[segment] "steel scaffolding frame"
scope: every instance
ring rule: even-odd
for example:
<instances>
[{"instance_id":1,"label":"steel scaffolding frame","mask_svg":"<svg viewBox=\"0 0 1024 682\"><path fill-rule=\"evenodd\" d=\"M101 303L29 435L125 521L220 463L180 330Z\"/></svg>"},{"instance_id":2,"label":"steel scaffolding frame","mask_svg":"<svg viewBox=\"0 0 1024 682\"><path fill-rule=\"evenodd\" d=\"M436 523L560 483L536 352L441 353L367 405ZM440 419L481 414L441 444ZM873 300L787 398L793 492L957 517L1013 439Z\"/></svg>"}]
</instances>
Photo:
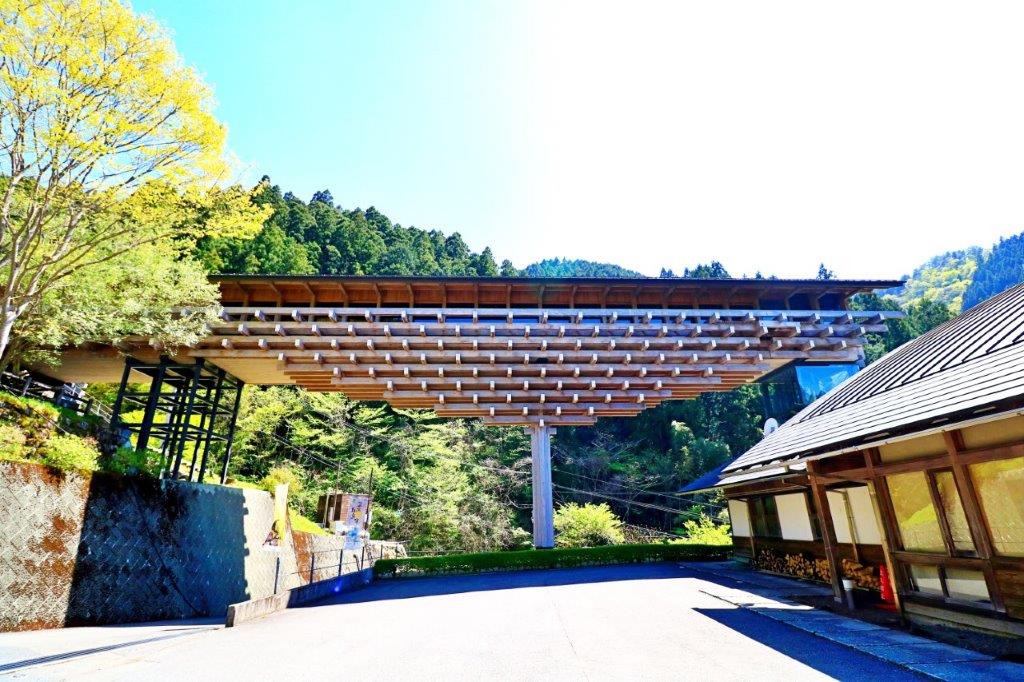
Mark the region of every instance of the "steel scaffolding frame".
<instances>
[{"instance_id":1,"label":"steel scaffolding frame","mask_svg":"<svg viewBox=\"0 0 1024 682\"><path fill-rule=\"evenodd\" d=\"M127 356L112 414L107 450L109 454L134 436L133 448L138 452L149 450L160 452L162 476L167 478L203 481L212 457L220 450L221 461L220 482L226 481L237 417L244 383L224 370L201 359L188 363L176 362L163 355L157 362L148 362ZM148 386L137 387L131 383L132 371L150 378ZM142 416L136 419L127 417L141 410Z\"/></svg>"}]
</instances>

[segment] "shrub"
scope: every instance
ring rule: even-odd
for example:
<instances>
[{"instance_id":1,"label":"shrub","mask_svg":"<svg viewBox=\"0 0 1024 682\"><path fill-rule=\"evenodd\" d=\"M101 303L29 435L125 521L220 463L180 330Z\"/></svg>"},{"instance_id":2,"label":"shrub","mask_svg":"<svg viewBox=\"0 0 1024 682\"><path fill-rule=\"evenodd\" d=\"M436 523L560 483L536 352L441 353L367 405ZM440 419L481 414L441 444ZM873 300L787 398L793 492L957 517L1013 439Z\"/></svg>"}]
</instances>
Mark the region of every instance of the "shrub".
<instances>
[{"instance_id":1,"label":"shrub","mask_svg":"<svg viewBox=\"0 0 1024 682\"><path fill-rule=\"evenodd\" d=\"M104 470L124 475L143 475L158 476L162 468L162 458L160 453L148 449L139 452L134 447L126 446L120 448L111 456L104 461Z\"/></svg>"},{"instance_id":2,"label":"shrub","mask_svg":"<svg viewBox=\"0 0 1024 682\"><path fill-rule=\"evenodd\" d=\"M50 438L42 449L43 456L42 460L44 464L63 470L74 470L95 471L98 467L97 463L100 454L94 440L70 435L55 435Z\"/></svg>"},{"instance_id":3,"label":"shrub","mask_svg":"<svg viewBox=\"0 0 1024 682\"><path fill-rule=\"evenodd\" d=\"M278 484L288 484L289 492L290 497L297 495L302 491L302 486L296 474L292 468L287 466L278 466L271 469L268 473L261 481L261 485L263 489L273 494Z\"/></svg>"},{"instance_id":4,"label":"shrub","mask_svg":"<svg viewBox=\"0 0 1024 682\"><path fill-rule=\"evenodd\" d=\"M570 503L557 508L554 515L554 525L556 532L556 544L560 547L591 547L624 543L625 539L621 527L621 522L607 504L580 504Z\"/></svg>"},{"instance_id":5,"label":"shrub","mask_svg":"<svg viewBox=\"0 0 1024 682\"><path fill-rule=\"evenodd\" d=\"M21 461L27 461L25 448L26 438L24 433L18 426L11 424L0 424L0 460Z\"/></svg>"},{"instance_id":6,"label":"shrub","mask_svg":"<svg viewBox=\"0 0 1024 682\"><path fill-rule=\"evenodd\" d=\"M404 576L537 569L564 568L594 565L625 564L661 561L715 561L727 559L732 551L729 547L714 545L684 544L667 544L615 545L585 548L561 548L549 550L534 550L379 560L374 564L375 576L383 578Z\"/></svg>"},{"instance_id":7,"label":"shrub","mask_svg":"<svg viewBox=\"0 0 1024 682\"><path fill-rule=\"evenodd\" d=\"M385 540L390 538L399 537L402 520L402 514L398 511L379 504L375 504L372 511L372 517L370 527L370 537L379 540Z\"/></svg>"},{"instance_id":8,"label":"shrub","mask_svg":"<svg viewBox=\"0 0 1024 682\"><path fill-rule=\"evenodd\" d=\"M699 517L684 522L680 533L686 537L679 542L709 545L732 545L732 540L729 524L716 524L708 515L701 513Z\"/></svg>"},{"instance_id":9,"label":"shrub","mask_svg":"<svg viewBox=\"0 0 1024 682\"><path fill-rule=\"evenodd\" d=\"M26 454L33 454L44 445L55 431L60 415L56 408L36 400L22 398L0 391L0 420L11 423L19 428L25 437L25 445Z\"/></svg>"}]
</instances>

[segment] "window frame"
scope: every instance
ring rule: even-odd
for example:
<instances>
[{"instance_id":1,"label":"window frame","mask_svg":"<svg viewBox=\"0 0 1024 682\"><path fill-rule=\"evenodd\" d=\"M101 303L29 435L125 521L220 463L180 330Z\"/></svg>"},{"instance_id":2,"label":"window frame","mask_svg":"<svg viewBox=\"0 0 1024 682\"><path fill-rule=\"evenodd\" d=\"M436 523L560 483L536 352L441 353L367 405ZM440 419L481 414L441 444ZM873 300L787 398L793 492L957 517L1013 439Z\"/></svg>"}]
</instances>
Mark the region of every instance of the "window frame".
<instances>
[{"instance_id":1,"label":"window frame","mask_svg":"<svg viewBox=\"0 0 1024 682\"><path fill-rule=\"evenodd\" d=\"M749 504L751 520L751 532L753 537L767 539L783 539L777 505L773 495L760 495L749 499ZM770 497L771 505L770 516L766 503Z\"/></svg>"},{"instance_id":2,"label":"window frame","mask_svg":"<svg viewBox=\"0 0 1024 682\"><path fill-rule=\"evenodd\" d=\"M945 472L953 475L952 467L938 467L919 470L923 475L928 491L930 500L936 516L942 541L945 548L945 554L920 550L908 549L904 540L903 531L899 523L899 519L894 517L898 534L899 550L903 552L925 555L940 556L947 556L951 558L978 558L979 554L976 546L972 551L957 550L952 534L935 475ZM966 515L964 508L963 494L953 477L961 510ZM892 494L887 481L893 474L885 475L886 483L886 489L890 497L890 504ZM919 473L917 472L903 472L907 473Z\"/></svg>"}]
</instances>

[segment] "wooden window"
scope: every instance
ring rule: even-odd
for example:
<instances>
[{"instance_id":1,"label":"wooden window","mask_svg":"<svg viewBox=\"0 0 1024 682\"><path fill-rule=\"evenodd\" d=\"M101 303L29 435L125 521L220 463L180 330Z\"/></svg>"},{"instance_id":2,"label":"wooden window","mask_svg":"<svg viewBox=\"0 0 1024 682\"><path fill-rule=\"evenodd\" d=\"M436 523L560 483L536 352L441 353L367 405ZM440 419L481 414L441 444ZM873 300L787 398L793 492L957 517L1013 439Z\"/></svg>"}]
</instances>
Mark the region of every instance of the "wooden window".
<instances>
[{"instance_id":1,"label":"wooden window","mask_svg":"<svg viewBox=\"0 0 1024 682\"><path fill-rule=\"evenodd\" d=\"M892 503L904 550L953 556L978 556L953 474L950 470L912 472L892 475L886 478Z\"/></svg>"},{"instance_id":2,"label":"wooden window","mask_svg":"<svg viewBox=\"0 0 1024 682\"><path fill-rule=\"evenodd\" d=\"M995 552L1001 556L1024 557L1024 457L1009 458L972 464L969 469L985 518Z\"/></svg>"},{"instance_id":3,"label":"wooden window","mask_svg":"<svg viewBox=\"0 0 1024 682\"><path fill-rule=\"evenodd\" d=\"M984 573L982 571L951 567L943 568L944 578L948 597L953 600L976 603L987 605L991 604L990 597Z\"/></svg>"},{"instance_id":4,"label":"wooden window","mask_svg":"<svg viewBox=\"0 0 1024 682\"><path fill-rule=\"evenodd\" d=\"M921 594L932 596L944 596L944 592L938 566L926 565L914 565L912 564L907 566L910 579L910 583L913 590Z\"/></svg>"},{"instance_id":5,"label":"wooden window","mask_svg":"<svg viewBox=\"0 0 1024 682\"><path fill-rule=\"evenodd\" d=\"M774 496L765 496L752 499L751 504L753 533L756 537L775 538L781 538L781 528Z\"/></svg>"},{"instance_id":6,"label":"wooden window","mask_svg":"<svg viewBox=\"0 0 1024 682\"><path fill-rule=\"evenodd\" d=\"M934 483L946 522L952 546L956 554L962 556L977 556L976 549L971 535L969 526L959 493L957 489L952 471L944 470L933 473Z\"/></svg>"},{"instance_id":7,"label":"wooden window","mask_svg":"<svg viewBox=\"0 0 1024 682\"><path fill-rule=\"evenodd\" d=\"M982 608L993 608L985 576L982 571L941 565L907 564L906 568L911 589L922 596L936 598Z\"/></svg>"},{"instance_id":8,"label":"wooden window","mask_svg":"<svg viewBox=\"0 0 1024 682\"><path fill-rule=\"evenodd\" d=\"M910 472L886 476L896 521L900 532L903 548L908 551L915 551L931 553L946 553L946 547L936 508L933 503L928 478L924 472Z\"/></svg>"}]
</instances>

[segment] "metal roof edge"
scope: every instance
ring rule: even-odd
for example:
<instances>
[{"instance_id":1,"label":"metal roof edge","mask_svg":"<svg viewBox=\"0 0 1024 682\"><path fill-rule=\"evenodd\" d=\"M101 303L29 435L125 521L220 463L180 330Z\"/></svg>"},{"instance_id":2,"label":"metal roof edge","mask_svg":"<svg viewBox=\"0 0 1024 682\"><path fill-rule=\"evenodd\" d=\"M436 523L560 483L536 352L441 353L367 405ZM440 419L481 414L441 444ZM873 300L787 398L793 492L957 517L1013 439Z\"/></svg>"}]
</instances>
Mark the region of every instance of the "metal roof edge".
<instances>
[{"instance_id":1,"label":"metal roof edge","mask_svg":"<svg viewBox=\"0 0 1024 682\"><path fill-rule=\"evenodd\" d=\"M792 466L798 464L842 455L868 448L878 447L930 435L938 434L956 429L964 428L1017 416L1024 416L1024 405L972 418L963 418L938 425L931 428L912 431L894 436L886 436L884 432L876 435L875 439L823 452L808 452L783 460L776 459L753 467L726 471L730 475L737 475L786 466ZM985 407L972 410L974 412Z\"/></svg>"}]
</instances>

